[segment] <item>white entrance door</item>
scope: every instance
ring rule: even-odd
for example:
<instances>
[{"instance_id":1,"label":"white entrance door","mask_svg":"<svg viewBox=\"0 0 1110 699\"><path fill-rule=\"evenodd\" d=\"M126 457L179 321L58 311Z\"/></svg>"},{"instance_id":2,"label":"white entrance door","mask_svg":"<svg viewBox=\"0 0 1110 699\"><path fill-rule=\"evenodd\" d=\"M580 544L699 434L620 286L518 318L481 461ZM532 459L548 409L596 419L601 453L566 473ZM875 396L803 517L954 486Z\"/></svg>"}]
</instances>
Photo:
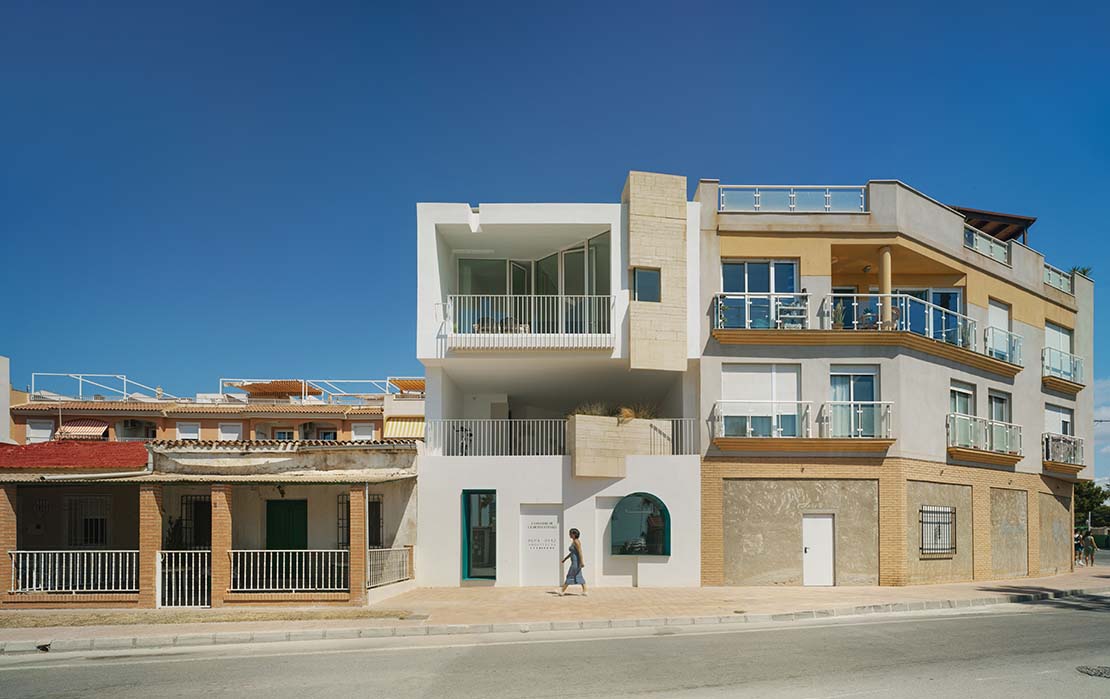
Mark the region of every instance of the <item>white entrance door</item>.
<instances>
[{"instance_id":1,"label":"white entrance door","mask_svg":"<svg viewBox=\"0 0 1110 699\"><path fill-rule=\"evenodd\" d=\"M834 586L834 516L830 514L805 514L802 521L803 531L803 584L807 586Z\"/></svg>"}]
</instances>

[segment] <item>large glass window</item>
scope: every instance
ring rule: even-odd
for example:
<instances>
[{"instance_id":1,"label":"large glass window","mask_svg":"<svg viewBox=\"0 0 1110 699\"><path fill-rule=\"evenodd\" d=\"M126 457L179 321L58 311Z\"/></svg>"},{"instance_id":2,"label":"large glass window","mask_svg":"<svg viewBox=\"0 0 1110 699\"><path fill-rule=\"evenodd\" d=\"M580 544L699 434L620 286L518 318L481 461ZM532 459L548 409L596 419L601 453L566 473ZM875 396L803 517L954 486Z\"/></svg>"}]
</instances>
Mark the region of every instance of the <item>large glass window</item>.
<instances>
[{"instance_id":1,"label":"large glass window","mask_svg":"<svg viewBox=\"0 0 1110 699\"><path fill-rule=\"evenodd\" d=\"M877 369L873 367L837 367L833 366L830 376L831 402L829 408L829 424L832 438L854 437L873 438L879 436L880 418L877 400Z\"/></svg>"},{"instance_id":2,"label":"large glass window","mask_svg":"<svg viewBox=\"0 0 1110 699\"><path fill-rule=\"evenodd\" d=\"M950 429L955 431L950 436L951 443L957 446L970 447L976 445L978 430L974 421L968 418L976 414L974 387L966 384L953 382L950 389L950 412L956 416L950 420Z\"/></svg>"},{"instance_id":3,"label":"large glass window","mask_svg":"<svg viewBox=\"0 0 1110 699\"><path fill-rule=\"evenodd\" d=\"M459 293L466 295L506 295L506 259L460 259L458 263L459 277Z\"/></svg>"},{"instance_id":4,"label":"large glass window","mask_svg":"<svg viewBox=\"0 0 1110 699\"><path fill-rule=\"evenodd\" d=\"M722 263L722 290L726 295L721 301L719 324L723 328L750 328L765 329L775 327L782 311L793 318L802 299L791 295L797 292L797 263L793 261L726 261Z\"/></svg>"},{"instance_id":5,"label":"large glass window","mask_svg":"<svg viewBox=\"0 0 1110 699\"><path fill-rule=\"evenodd\" d=\"M615 555L646 555L665 556L670 555L670 522L669 513L663 502L655 496L647 493L634 493L621 499L615 507L610 521L611 553Z\"/></svg>"},{"instance_id":6,"label":"large glass window","mask_svg":"<svg viewBox=\"0 0 1110 699\"><path fill-rule=\"evenodd\" d=\"M633 300L647 302L661 302L661 273L659 269L643 268L633 268Z\"/></svg>"},{"instance_id":7,"label":"large glass window","mask_svg":"<svg viewBox=\"0 0 1110 699\"><path fill-rule=\"evenodd\" d=\"M536 266L535 293L538 295L555 295L559 294L559 254L553 254L537 261Z\"/></svg>"},{"instance_id":8,"label":"large glass window","mask_svg":"<svg viewBox=\"0 0 1110 699\"><path fill-rule=\"evenodd\" d=\"M468 579L486 578L496 579L496 491L463 491L464 538L463 548L464 560L464 577Z\"/></svg>"},{"instance_id":9,"label":"large glass window","mask_svg":"<svg viewBox=\"0 0 1110 699\"><path fill-rule=\"evenodd\" d=\"M592 295L607 295L611 293L610 286L610 253L611 245L609 233L605 233L588 240L588 276L589 286L588 293Z\"/></svg>"}]
</instances>

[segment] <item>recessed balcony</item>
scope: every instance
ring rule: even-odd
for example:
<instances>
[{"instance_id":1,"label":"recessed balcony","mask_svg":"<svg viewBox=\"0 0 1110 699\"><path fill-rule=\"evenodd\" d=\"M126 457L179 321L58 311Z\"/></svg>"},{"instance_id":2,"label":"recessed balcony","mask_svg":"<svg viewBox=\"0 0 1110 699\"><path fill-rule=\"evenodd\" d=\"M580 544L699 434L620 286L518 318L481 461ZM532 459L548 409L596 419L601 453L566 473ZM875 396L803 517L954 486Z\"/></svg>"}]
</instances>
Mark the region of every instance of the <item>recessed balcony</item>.
<instances>
[{"instance_id":1,"label":"recessed balcony","mask_svg":"<svg viewBox=\"0 0 1110 699\"><path fill-rule=\"evenodd\" d=\"M1021 425L963 414L951 413L947 417L947 449L949 457L957 460L1011 466L1020 461L1022 457Z\"/></svg>"},{"instance_id":2,"label":"recessed balcony","mask_svg":"<svg viewBox=\"0 0 1110 699\"><path fill-rule=\"evenodd\" d=\"M1042 438L1042 456L1043 468L1047 471L1075 475L1082 471L1084 467L1083 440L1073 436L1054 433L1043 433Z\"/></svg>"},{"instance_id":3,"label":"recessed balcony","mask_svg":"<svg viewBox=\"0 0 1110 699\"><path fill-rule=\"evenodd\" d=\"M1045 348L1042 352L1042 383L1044 387L1067 394L1076 395L1084 386L1083 358L1062 350L1051 348Z\"/></svg>"},{"instance_id":4,"label":"recessed balcony","mask_svg":"<svg viewBox=\"0 0 1110 699\"><path fill-rule=\"evenodd\" d=\"M511 350L608 349L614 347L615 297L611 295L450 295L444 306L448 348L455 350Z\"/></svg>"}]
</instances>

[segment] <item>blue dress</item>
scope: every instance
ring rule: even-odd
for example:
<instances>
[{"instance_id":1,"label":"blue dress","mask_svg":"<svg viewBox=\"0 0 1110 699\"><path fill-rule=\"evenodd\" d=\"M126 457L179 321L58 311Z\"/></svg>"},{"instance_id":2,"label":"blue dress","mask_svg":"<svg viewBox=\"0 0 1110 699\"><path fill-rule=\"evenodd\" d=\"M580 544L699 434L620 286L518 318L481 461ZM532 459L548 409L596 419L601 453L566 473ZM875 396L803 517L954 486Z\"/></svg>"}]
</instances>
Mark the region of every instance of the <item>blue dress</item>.
<instances>
[{"instance_id":1,"label":"blue dress","mask_svg":"<svg viewBox=\"0 0 1110 699\"><path fill-rule=\"evenodd\" d=\"M570 585L574 584L581 585L586 585L585 581L581 571L582 567L579 557L577 547L572 543L569 550L570 560L570 567L566 575L565 584Z\"/></svg>"}]
</instances>

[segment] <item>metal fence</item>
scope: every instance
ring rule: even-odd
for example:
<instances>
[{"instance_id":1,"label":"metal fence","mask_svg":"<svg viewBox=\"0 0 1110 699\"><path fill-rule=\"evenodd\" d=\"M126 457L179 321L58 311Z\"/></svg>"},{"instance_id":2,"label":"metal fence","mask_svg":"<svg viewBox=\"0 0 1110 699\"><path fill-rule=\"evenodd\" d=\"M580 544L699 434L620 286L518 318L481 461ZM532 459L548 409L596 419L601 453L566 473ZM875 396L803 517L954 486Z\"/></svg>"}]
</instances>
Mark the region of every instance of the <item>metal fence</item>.
<instances>
[{"instance_id":1,"label":"metal fence","mask_svg":"<svg viewBox=\"0 0 1110 699\"><path fill-rule=\"evenodd\" d=\"M208 607L211 603L210 595L211 583L211 552L206 550L159 551L159 572L160 592L159 605L163 607Z\"/></svg>"},{"instance_id":2,"label":"metal fence","mask_svg":"<svg viewBox=\"0 0 1110 699\"><path fill-rule=\"evenodd\" d=\"M406 548L382 548L380 549L369 549L367 555L367 587L372 588L399 582L410 579L413 575L410 566L410 551Z\"/></svg>"},{"instance_id":3,"label":"metal fence","mask_svg":"<svg viewBox=\"0 0 1110 699\"><path fill-rule=\"evenodd\" d=\"M139 590L139 552L135 550L68 550L64 551L9 551L11 562L11 593L133 593Z\"/></svg>"},{"instance_id":4,"label":"metal fence","mask_svg":"<svg viewBox=\"0 0 1110 699\"><path fill-rule=\"evenodd\" d=\"M905 294L829 294L821 311L825 321L826 329L907 331L936 340L975 351L977 347L976 336L976 321L967 316L913 296Z\"/></svg>"},{"instance_id":5,"label":"metal fence","mask_svg":"<svg viewBox=\"0 0 1110 699\"><path fill-rule=\"evenodd\" d=\"M974 228L966 225L964 231L964 245L968 248L1008 265L1010 264L1010 247L1007 243Z\"/></svg>"},{"instance_id":6,"label":"metal fence","mask_svg":"<svg viewBox=\"0 0 1110 699\"><path fill-rule=\"evenodd\" d=\"M1072 275L1045 262L1044 267L1044 283L1072 295L1074 292Z\"/></svg>"},{"instance_id":7,"label":"metal fence","mask_svg":"<svg viewBox=\"0 0 1110 699\"><path fill-rule=\"evenodd\" d=\"M892 432L892 412L893 406L892 402L869 401L831 401L822 406L819 422L821 426L821 437L840 439L846 438L859 439L890 439Z\"/></svg>"},{"instance_id":8,"label":"metal fence","mask_svg":"<svg viewBox=\"0 0 1110 699\"><path fill-rule=\"evenodd\" d=\"M810 404L806 402L723 400L715 403L711 422L714 438L806 438L810 436Z\"/></svg>"},{"instance_id":9,"label":"metal fence","mask_svg":"<svg viewBox=\"0 0 1110 699\"><path fill-rule=\"evenodd\" d=\"M648 455L690 455L699 453L697 441L697 418L673 418L660 420L651 420L651 426L648 449ZM668 423L665 427L658 426L660 422Z\"/></svg>"},{"instance_id":10,"label":"metal fence","mask_svg":"<svg viewBox=\"0 0 1110 699\"><path fill-rule=\"evenodd\" d=\"M1042 356L1043 375L1059 378L1082 385L1084 376L1083 368L1083 359L1076 355L1057 349L1047 347L1043 349Z\"/></svg>"},{"instance_id":11,"label":"metal fence","mask_svg":"<svg viewBox=\"0 0 1110 699\"><path fill-rule=\"evenodd\" d=\"M231 559L231 592L312 592L345 591L349 590L349 552L345 550L233 550L229 552Z\"/></svg>"},{"instance_id":12,"label":"metal fence","mask_svg":"<svg viewBox=\"0 0 1110 699\"><path fill-rule=\"evenodd\" d=\"M566 419L444 419L427 421L425 427L425 439L430 453L445 456L538 456L566 454Z\"/></svg>"},{"instance_id":13,"label":"metal fence","mask_svg":"<svg viewBox=\"0 0 1110 699\"><path fill-rule=\"evenodd\" d=\"M1003 329L991 326L985 329L984 335L985 345L985 351L988 355L1015 365L1023 366L1022 351L1022 340L1021 336Z\"/></svg>"}]
</instances>

